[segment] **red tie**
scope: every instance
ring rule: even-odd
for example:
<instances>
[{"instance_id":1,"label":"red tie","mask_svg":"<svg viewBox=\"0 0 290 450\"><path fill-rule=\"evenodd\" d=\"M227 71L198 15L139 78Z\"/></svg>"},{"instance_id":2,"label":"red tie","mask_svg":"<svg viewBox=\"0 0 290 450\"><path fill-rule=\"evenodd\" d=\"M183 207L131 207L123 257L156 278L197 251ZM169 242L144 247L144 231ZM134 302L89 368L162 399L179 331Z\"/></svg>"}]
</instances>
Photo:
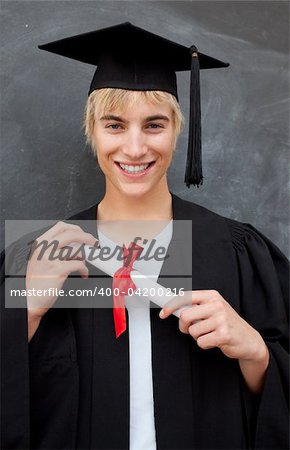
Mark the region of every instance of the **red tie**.
<instances>
[{"instance_id":1,"label":"red tie","mask_svg":"<svg viewBox=\"0 0 290 450\"><path fill-rule=\"evenodd\" d=\"M134 291L136 290L136 286L132 280L130 274L133 269L134 271L133 265L138 256L142 253L143 247L140 246L133 242L131 242L127 249L124 243L123 245L123 263L122 267L115 272L113 278L113 313L115 329L116 339L126 330L126 318L124 296L127 295L130 288ZM116 291L119 295L115 295Z\"/></svg>"}]
</instances>

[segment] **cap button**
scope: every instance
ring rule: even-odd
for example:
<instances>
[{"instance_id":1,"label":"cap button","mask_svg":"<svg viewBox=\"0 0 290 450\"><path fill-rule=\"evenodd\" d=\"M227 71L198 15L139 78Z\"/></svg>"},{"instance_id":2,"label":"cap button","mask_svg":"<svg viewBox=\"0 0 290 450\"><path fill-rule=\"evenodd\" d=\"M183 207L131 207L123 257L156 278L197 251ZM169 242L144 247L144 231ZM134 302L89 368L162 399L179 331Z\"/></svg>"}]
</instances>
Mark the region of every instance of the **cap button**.
<instances>
[{"instance_id":1,"label":"cap button","mask_svg":"<svg viewBox=\"0 0 290 450\"><path fill-rule=\"evenodd\" d=\"M192 45L189 50L190 53L193 58L197 58L198 56L197 47L193 45Z\"/></svg>"}]
</instances>

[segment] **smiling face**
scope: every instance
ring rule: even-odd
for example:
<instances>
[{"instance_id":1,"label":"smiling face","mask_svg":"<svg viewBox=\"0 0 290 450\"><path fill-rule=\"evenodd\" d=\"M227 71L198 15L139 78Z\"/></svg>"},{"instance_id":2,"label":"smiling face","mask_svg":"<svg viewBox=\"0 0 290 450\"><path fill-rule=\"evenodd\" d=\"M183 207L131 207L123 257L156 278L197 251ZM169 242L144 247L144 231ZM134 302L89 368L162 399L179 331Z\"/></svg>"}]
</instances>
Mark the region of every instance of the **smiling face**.
<instances>
[{"instance_id":1,"label":"smiling face","mask_svg":"<svg viewBox=\"0 0 290 450\"><path fill-rule=\"evenodd\" d=\"M104 114L101 108L96 108L92 136L92 142L96 152L99 165L106 178L106 193L141 198L147 194L152 194L163 189L168 190L166 174L171 162L177 136L172 106L166 101L159 103L145 101L140 96L130 107L120 110L116 109L108 111Z\"/></svg>"}]
</instances>

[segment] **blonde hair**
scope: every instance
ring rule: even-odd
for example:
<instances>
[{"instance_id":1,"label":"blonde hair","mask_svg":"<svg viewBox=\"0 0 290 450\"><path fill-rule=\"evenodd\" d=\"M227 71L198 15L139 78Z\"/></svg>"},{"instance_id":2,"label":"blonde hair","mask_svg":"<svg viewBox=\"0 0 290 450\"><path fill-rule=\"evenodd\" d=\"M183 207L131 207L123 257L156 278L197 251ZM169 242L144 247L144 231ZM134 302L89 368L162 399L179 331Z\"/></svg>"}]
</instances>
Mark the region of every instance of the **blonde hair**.
<instances>
[{"instance_id":1,"label":"blonde hair","mask_svg":"<svg viewBox=\"0 0 290 450\"><path fill-rule=\"evenodd\" d=\"M168 102L172 109L173 119L173 124L176 135L175 143L183 127L184 123L184 119L177 99L171 93L160 91L140 91L111 88L102 88L92 92L88 98L85 109L84 122L84 129L87 141L91 146L94 152L96 151L93 140L93 132L94 128L96 111L101 110L103 114L107 114L113 111L120 110L124 110L131 107L139 101L147 102L157 104L164 102Z\"/></svg>"}]
</instances>

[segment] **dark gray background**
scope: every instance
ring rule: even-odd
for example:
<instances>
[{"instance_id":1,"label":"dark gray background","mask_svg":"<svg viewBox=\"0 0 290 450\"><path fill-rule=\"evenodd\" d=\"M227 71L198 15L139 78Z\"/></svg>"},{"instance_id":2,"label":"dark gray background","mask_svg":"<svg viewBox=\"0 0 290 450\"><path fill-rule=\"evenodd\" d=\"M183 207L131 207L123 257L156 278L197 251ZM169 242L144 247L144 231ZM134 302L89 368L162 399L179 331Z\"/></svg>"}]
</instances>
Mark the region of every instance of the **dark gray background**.
<instances>
[{"instance_id":1,"label":"dark gray background","mask_svg":"<svg viewBox=\"0 0 290 450\"><path fill-rule=\"evenodd\" d=\"M196 44L200 51L232 63L230 68L202 72L202 107L204 186L188 190L183 183L187 134L187 126L180 138L176 155L169 176L171 190L181 197L203 205L219 213L241 221L251 223L273 240L288 255L287 233L289 212L288 206L289 120L289 3L281 1L86 1L9 1L1 2L1 35L2 47L1 70L1 165L2 219L63 219L101 199L104 192L103 176L85 144L82 129L83 110L94 67L86 65L38 50L37 44L127 21L188 46ZM183 73L178 77L180 102L186 117L189 104L189 74Z\"/></svg>"}]
</instances>

